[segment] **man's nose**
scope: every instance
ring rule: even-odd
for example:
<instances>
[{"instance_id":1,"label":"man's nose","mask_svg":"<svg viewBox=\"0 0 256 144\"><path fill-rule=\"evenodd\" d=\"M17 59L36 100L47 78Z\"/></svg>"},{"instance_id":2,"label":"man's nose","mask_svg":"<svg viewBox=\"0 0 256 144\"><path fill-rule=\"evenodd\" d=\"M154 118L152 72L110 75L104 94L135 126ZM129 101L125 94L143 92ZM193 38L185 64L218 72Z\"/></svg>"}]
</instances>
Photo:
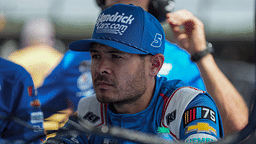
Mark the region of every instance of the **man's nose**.
<instances>
[{"instance_id":1,"label":"man's nose","mask_svg":"<svg viewBox=\"0 0 256 144\"><path fill-rule=\"evenodd\" d=\"M106 58L102 58L100 61L100 62L97 69L98 69L98 73L102 74L106 73L104 74L111 74L111 65L109 64L111 64Z\"/></svg>"}]
</instances>

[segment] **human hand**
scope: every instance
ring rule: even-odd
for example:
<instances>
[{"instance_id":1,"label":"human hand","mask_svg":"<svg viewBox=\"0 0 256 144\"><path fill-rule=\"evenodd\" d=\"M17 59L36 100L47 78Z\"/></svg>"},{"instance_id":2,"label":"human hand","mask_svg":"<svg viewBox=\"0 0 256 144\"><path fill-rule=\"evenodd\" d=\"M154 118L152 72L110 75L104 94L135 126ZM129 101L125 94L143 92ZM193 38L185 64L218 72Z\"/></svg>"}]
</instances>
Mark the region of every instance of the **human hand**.
<instances>
[{"instance_id":1,"label":"human hand","mask_svg":"<svg viewBox=\"0 0 256 144\"><path fill-rule=\"evenodd\" d=\"M192 55L205 49L206 47L206 42L203 23L190 12L186 10L179 10L179 11L166 14L167 18L166 22L170 25L174 35L174 41L175 39L177 45L185 50Z\"/></svg>"}]
</instances>

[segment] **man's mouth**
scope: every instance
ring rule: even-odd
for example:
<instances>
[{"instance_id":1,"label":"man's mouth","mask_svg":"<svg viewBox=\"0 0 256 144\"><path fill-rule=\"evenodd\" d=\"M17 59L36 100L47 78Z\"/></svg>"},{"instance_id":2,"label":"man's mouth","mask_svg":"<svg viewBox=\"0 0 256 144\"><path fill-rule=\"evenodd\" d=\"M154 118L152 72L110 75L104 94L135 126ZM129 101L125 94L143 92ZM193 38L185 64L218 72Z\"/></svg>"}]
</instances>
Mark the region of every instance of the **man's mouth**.
<instances>
[{"instance_id":1,"label":"man's mouth","mask_svg":"<svg viewBox=\"0 0 256 144\"><path fill-rule=\"evenodd\" d=\"M106 82L97 82L97 85L96 86L102 89L105 89L111 87L109 86L113 86L113 84L110 84Z\"/></svg>"}]
</instances>

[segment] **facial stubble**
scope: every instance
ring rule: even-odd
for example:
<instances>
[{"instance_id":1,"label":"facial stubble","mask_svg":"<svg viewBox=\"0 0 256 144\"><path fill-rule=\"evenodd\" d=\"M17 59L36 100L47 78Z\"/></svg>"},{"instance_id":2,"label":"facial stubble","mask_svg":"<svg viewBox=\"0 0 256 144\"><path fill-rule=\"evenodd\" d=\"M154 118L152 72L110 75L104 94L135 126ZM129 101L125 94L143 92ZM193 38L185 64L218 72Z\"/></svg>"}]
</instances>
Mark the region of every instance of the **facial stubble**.
<instances>
[{"instance_id":1,"label":"facial stubble","mask_svg":"<svg viewBox=\"0 0 256 144\"><path fill-rule=\"evenodd\" d=\"M126 80L125 86L118 86L118 83L113 80L108 79L105 81L107 81L114 84L113 86L116 90L114 91L112 96L109 97L105 96L97 96L97 91L96 94L97 98L99 102L104 103L112 103L117 106L121 106L125 104L128 104L136 102L136 101L142 97L142 96L146 91L148 84L147 84L145 68L145 60L142 60L140 65L138 65L138 67L135 73L135 76L133 77L121 77Z\"/></svg>"}]
</instances>

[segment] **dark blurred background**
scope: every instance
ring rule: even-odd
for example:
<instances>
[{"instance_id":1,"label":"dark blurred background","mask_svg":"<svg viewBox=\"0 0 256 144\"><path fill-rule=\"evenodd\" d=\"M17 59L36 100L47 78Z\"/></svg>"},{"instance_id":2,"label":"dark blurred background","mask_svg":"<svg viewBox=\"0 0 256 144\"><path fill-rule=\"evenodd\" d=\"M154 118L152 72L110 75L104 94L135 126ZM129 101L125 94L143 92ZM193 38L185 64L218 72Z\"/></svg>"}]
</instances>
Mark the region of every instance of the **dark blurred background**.
<instances>
[{"instance_id":1,"label":"dark blurred background","mask_svg":"<svg viewBox=\"0 0 256 144\"><path fill-rule=\"evenodd\" d=\"M206 36L207 40L211 42L215 49L214 56L218 65L224 73L230 80L244 97L249 106L251 93L255 83L255 39L254 35L255 27L255 0L175 0L176 3L175 10L186 9L190 11L203 22L205 26ZM55 42L54 47L62 53L66 52L70 43L76 40L89 38L91 36L96 19L100 12L100 8L96 4L95 0L12 0L0 0L0 15L2 24L0 26L1 31L0 32L0 56L8 59L9 54L15 50L20 49L21 34L22 28L26 21L33 17L47 17L54 23L55 31ZM167 38L171 41L173 41L171 31L168 25L163 23Z\"/></svg>"}]
</instances>

